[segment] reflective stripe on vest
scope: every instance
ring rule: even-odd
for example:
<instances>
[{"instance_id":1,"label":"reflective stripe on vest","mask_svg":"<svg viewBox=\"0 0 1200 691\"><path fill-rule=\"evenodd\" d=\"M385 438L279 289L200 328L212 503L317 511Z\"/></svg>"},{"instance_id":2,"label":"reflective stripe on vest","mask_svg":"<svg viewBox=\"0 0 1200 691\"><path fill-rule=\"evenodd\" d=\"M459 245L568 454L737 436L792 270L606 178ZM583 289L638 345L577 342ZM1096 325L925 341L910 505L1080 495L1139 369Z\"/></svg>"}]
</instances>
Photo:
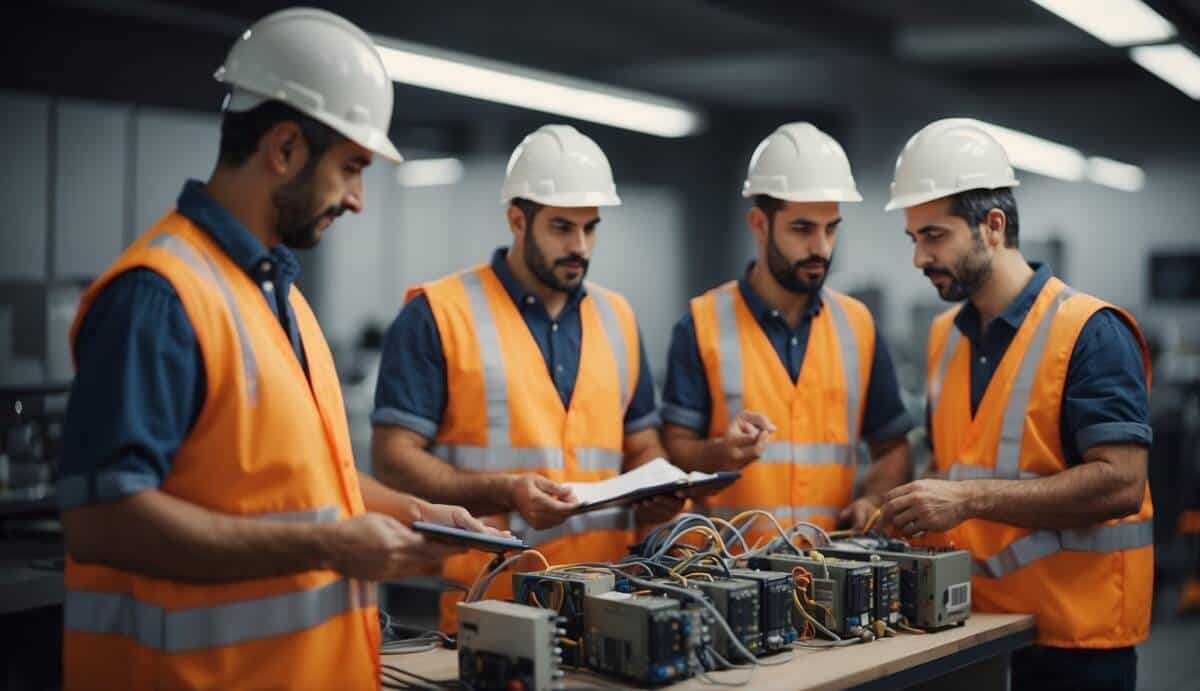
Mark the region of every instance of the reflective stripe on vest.
<instances>
[{"instance_id":1,"label":"reflective stripe on vest","mask_svg":"<svg viewBox=\"0 0 1200 691\"><path fill-rule=\"evenodd\" d=\"M628 361L628 352L623 333L618 320L616 309L606 294L600 289L591 286L587 294L595 303L602 327L610 344L616 359L620 390L620 400L623 407L628 403L632 383L629 379L630 365Z\"/></svg>"},{"instance_id":2,"label":"reflective stripe on vest","mask_svg":"<svg viewBox=\"0 0 1200 691\"><path fill-rule=\"evenodd\" d=\"M179 610L169 610L157 605L140 601L130 594L68 589L64 605L64 628L79 632L128 637L149 648L171 653L242 643L267 637L298 632L318 625L342 613L375 605L377 601L376 584L350 579L340 579L317 588L254 599ZM337 521L340 513L338 506L324 506L305 510L257 514L247 517L276 521L329 523Z\"/></svg>"},{"instance_id":3,"label":"reflective stripe on vest","mask_svg":"<svg viewBox=\"0 0 1200 691\"><path fill-rule=\"evenodd\" d=\"M998 477L994 468L964 464L954 464L948 470L937 473L933 476L941 479L952 480L994 479ZM1017 479L1035 479L1044 476L1026 471L1020 471Z\"/></svg>"},{"instance_id":4,"label":"reflective stripe on vest","mask_svg":"<svg viewBox=\"0 0 1200 691\"><path fill-rule=\"evenodd\" d=\"M431 454L450 463L459 469L477 471L517 471L543 469L563 469L565 465L563 449L556 447L504 447L492 448L468 445L436 444L428 448ZM614 450L591 447L576 447L577 468L584 470L609 470L620 472L623 460L622 453Z\"/></svg>"},{"instance_id":5,"label":"reflective stripe on vest","mask_svg":"<svg viewBox=\"0 0 1200 691\"><path fill-rule=\"evenodd\" d=\"M479 273L469 271L461 277L468 299L475 326L475 333L482 362L486 407L488 441L493 448L507 446L510 440L507 386L500 340L496 324L491 312Z\"/></svg>"},{"instance_id":6,"label":"reflective stripe on vest","mask_svg":"<svg viewBox=\"0 0 1200 691\"><path fill-rule=\"evenodd\" d=\"M842 463L853 464L857 455L858 417L860 391L859 386L860 378L857 340L843 307L829 290L823 288L822 297L832 316L842 362L847 398L847 427L849 444L792 444L790 449L785 449L786 442L779 442L768 445L767 455L774 455L767 461L786 462L782 457L785 453L797 463ZM739 331L737 325L733 289L718 290L714 295L718 332L719 362L723 392L730 421L744 408L744 381Z\"/></svg>"},{"instance_id":7,"label":"reflective stripe on vest","mask_svg":"<svg viewBox=\"0 0 1200 691\"><path fill-rule=\"evenodd\" d=\"M951 356L957 345L959 337L959 330L951 323L947 340L942 352L933 378L929 385L929 407L931 411L935 409L938 403L945 375Z\"/></svg>"},{"instance_id":8,"label":"reflective stripe on vest","mask_svg":"<svg viewBox=\"0 0 1200 691\"><path fill-rule=\"evenodd\" d=\"M256 405L258 400L258 366L248 335L248 331L231 289L221 273L208 257L196 252L190 245L172 233L162 233L149 240L148 246L165 250L191 267L201 279L215 285L218 289L234 322L240 346L241 357L247 388L247 392L251 405Z\"/></svg>"},{"instance_id":9,"label":"reflective stripe on vest","mask_svg":"<svg viewBox=\"0 0 1200 691\"><path fill-rule=\"evenodd\" d=\"M996 579L1004 577L1028 564L1062 551L1097 552L1114 552L1153 545L1153 520L1143 520L1101 526L1085 529L1055 531L1049 530L1034 532L1013 542L986 559L973 561L973 575Z\"/></svg>"},{"instance_id":10,"label":"reflective stripe on vest","mask_svg":"<svg viewBox=\"0 0 1200 691\"><path fill-rule=\"evenodd\" d=\"M572 516L560 525L544 530L535 530L516 511L509 515L509 531L531 545L537 545L575 534L600 530L626 531L634 528L632 512L622 507L615 507Z\"/></svg>"},{"instance_id":11,"label":"reflective stripe on vest","mask_svg":"<svg viewBox=\"0 0 1200 691\"><path fill-rule=\"evenodd\" d=\"M1044 313L1020 365L1006 404L1001 429L1001 435L995 463L997 479L1015 479L1019 477L1020 456L1025 425L1025 417L1037 370L1043 358L1051 324L1060 306L1077 291L1065 286L1056 296Z\"/></svg>"},{"instance_id":12,"label":"reflective stripe on vest","mask_svg":"<svg viewBox=\"0 0 1200 691\"><path fill-rule=\"evenodd\" d=\"M69 630L97 634L117 635L133 639L141 645L155 650L172 653L243 643L267 637L293 633L317 626L339 614L376 605L376 584L356 580L340 579L318 588L226 604L170 611L156 605L139 601L126 594L71 590L67 592L64 611L64 627Z\"/></svg>"},{"instance_id":13,"label":"reflective stripe on vest","mask_svg":"<svg viewBox=\"0 0 1200 691\"><path fill-rule=\"evenodd\" d=\"M794 443L782 441L768 443L761 458L756 462L768 464L807 464L814 465L847 464L855 457L854 444L824 443Z\"/></svg>"},{"instance_id":14,"label":"reflective stripe on vest","mask_svg":"<svg viewBox=\"0 0 1200 691\"><path fill-rule=\"evenodd\" d=\"M737 323L734 302L734 290L718 290L715 296L716 317L718 332L719 363L722 383L727 410L727 415L730 421L744 409L744 385L739 331Z\"/></svg>"},{"instance_id":15,"label":"reflective stripe on vest","mask_svg":"<svg viewBox=\"0 0 1200 691\"><path fill-rule=\"evenodd\" d=\"M822 289L822 296L825 304L829 306L834 322L841 357L843 364L847 402L846 416L850 455L849 462L853 464L858 440L858 416L860 389L859 385L860 379L857 338L850 325L849 319L843 307L829 289Z\"/></svg>"},{"instance_id":16,"label":"reflective stripe on vest","mask_svg":"<svg viewBox=\"0 0 1200 691\"><path fill-rule=\"evenodd\" d=\"M431 447L430 452L458 468L482 471L532 470L541 468L562 469L565 463L563 449L550 447L511 447L509 408L504 360L497 326L478 272L472 271L461 275L470 306L482 362L487 414L488 447L438 444ZM595 290L586 296L595 303L606 336L617 362L623 406L630 388L628 355L623 334L618 323L614 306L601 291ZM580 447L575 449L578 467L584 470L609 470L620 471L623 459L621 451L598 448Z\"/></svg>"}]
</instances>

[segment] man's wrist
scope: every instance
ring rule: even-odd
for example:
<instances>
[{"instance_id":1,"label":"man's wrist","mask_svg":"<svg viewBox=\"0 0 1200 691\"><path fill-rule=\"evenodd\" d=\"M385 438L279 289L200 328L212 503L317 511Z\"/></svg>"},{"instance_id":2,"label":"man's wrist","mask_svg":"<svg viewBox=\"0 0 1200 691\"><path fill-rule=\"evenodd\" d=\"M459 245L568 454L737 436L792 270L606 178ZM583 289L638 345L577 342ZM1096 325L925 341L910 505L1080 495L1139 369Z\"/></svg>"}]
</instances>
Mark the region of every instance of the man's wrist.
<instances>
[{"instance_id":1,"label":"man's wrist","mask_svg":"<svg viewBox=\"0 0 1200 691\"><path fill-rule=\"evenodd\" d=\"M978 518L986 514L988 510L989 497L978 481L960 481L959 485L964 497L960 504L960 512L962 521Z\"/></svg>"},{"instance_id":2,"label":"man's wrist","mask_svg":"<svg viewBox=\"0 0 1200 691\"><path fill-rule=\"evenodd\" d=\"M519 483L521 479L520 475L513 474L498 476L499 486L501 490L499 494L502 498L501 504L506 512L515 512L517 503L515 495Z\"/></svg>"},{"instance_id":3,"label":"man's wrist","mask_svg":"<svg viewBox=\"0 0 1200 691\"><path fill-rule=\"evenodd\" d=\"M312 555L314 562L311 566L316 569L336 569L339 540L337 536L337 523L317 523L296 532L302 553Z\"/></svg>"}]
</instances>

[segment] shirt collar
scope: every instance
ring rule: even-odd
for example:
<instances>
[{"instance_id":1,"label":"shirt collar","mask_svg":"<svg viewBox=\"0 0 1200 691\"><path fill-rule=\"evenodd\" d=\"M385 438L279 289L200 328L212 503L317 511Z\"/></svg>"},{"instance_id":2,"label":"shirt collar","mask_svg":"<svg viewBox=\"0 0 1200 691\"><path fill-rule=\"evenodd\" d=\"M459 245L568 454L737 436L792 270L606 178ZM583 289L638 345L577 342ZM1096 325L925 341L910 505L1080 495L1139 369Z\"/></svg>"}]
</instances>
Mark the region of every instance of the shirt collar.
<instances>
[{"instance_id":1,"label":"shirt collar","mask_svg":"<svg viewBox=\"0 0 1200 691\"><path fill-rule=\"evenodd\" d=\"M513 274L507 260L509 248L505 247L498 247L493 254L491 262L492 269L513 301L522 309L529 305L536 304L540 302L534 294L526 289ZM586 294L586 290L583 283L568 295L568 299L564 312L578 305Z\"/></svg>"},{"instance_id":2,"label":"shirt collar","mask_svg":"<svg viewBox=\"0 0 1200 691\"><path fill-rule=\"evenodd\" d=\"M743 275L738 282L738 287L744 301L751 312L761 323L770 318L779 316L779 312L775 309L752 288L749 278L756 262L752 260L748 265ZM802 315L804 319L809 320L816 316L823 307L823 298L820 292L811 297Z\"/></svg>"},{"instance_id":3,"label":"shirt collar","mask_svg":"<svg viewBox=\"0 0 1200 691\"><path fill-rule=\"evenodd\" d=\"M246 227L209 195L203 182L196 180L187 180L177 200L177 210L208 233L223 251L239 266L254 278L261 279L278 276L277 280L291 282L299 274L300 265L290 250L281 244L269 250Z\"/></svg>"},{"instance_id":4,"label":"shirt collar","mask_svg":"<svg viewBox=\"0 0 1200 691\"><path fill-rule=\"evenodd\" d=\"M993 322L1005 324L1014 331L1019 328L1028 314L1040 292L1052 275L1050 267L1043 263L1031 262L1030 266L1035 272L1020 293L1009 303ZM967 301L954 320L959 331L969 338L974 339L980 335L982 327L978 310L971 302Z\"/></svg>"}]
</instances>

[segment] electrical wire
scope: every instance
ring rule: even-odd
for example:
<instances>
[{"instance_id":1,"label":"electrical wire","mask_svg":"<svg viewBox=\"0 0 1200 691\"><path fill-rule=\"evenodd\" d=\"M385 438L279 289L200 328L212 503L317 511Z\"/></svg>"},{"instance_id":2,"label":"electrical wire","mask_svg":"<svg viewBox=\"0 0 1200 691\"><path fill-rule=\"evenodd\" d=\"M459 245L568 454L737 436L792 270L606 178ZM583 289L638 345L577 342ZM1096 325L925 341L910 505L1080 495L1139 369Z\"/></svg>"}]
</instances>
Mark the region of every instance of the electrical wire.
<instances>
[{"instance_id":1,"label":"electrical wire","mask_svg":"<svg viewBox=\"0 0 1200 691\"><path fill-rule=\"evenodd\" d=\"M756 663L747 664L733 663L726 659L717 652L715 648L710 647L708 653L727 669L753 669Z\"/></svg>"},{"instance_id":2,"label":"electrical wire","mask_svg":"<svg viewBox=\"0 0 1200 691\"><path fill-rule=\"evenodd\" d=\"M823 578L828 579L830 578L830 574L827 562L825 556L817 550L811 550L808 554L809 557L817 561L822 565L823 571Z\"/></svg>"},{"instance_id":3,"label":"electrical wire","mask_svg":"<svg viewBox=\"0 0 1200 691\"><path fill-rule=\"evenodd\" d=\"M437 689L451 689L460 687L458 679L444 680L435 680L397 666L388 664L383 664L380 669L386 674L388 673L402 677L409 677L424 685L426 688ZM397 682L412 685L412 682L400 678Z\"/></svg>"},{"instance_id":4,"label":"electrical wire","mask_svg":"<svg viewBox=\"0 0 1200 691\"><path fill-rule=\"evenodd\" d=\"M542 553L536 550L530 549L502 558L500 554L482 570L467 594L464 602L474 602L479 600L486 592L497 575L526 556L531 555L537 556L542 562L547 571L551 568L550 563Z\"/></svg>"},{"instance_id":5,"label":"electrical wire","mask_svg":"<svg viewBox=\"0 0 1200 691\"><path fill-rule=\"evenodd\" d=\"M881 517L882 511L882 507L878 507L872 514L860 532L863 534L869 533L875 522Z\"/></svg>"}]
</instances>

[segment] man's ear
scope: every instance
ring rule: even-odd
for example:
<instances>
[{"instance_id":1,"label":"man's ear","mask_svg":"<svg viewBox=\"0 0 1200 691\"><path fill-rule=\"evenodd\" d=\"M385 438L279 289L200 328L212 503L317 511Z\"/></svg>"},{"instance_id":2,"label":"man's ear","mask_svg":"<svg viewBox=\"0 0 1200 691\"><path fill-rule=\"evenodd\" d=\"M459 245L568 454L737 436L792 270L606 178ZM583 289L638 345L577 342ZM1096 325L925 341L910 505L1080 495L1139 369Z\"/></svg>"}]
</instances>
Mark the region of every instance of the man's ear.
<instances>
[{"instance_id":1,"label":"man's ear","mask_svg":"<svg viewBox=\"0 0 1200 691\"><path fill-rule=\"evenodd\" d=\"M527 220L525 213L516 205L510 204L507 209L506 215L510 229L514 236L514 239L519 239L527 230L526 224Z\"/></svg>"},{"instance_id":2,"label":"man's ear","mask_svg":"<svg viewBox=\"0 0 1200 691\"><path fill-rule=\"evenodd\" d=\"M984 220L984 224L988 239L988 244L998 247L1005 246L1005 237L1007 225L1007 218L1005 212L999 209L993 208L988 213Z\"/></svg>"},{"instance_id":3,"label":"man's ear","mask_svg":"<svg viewBox=\"0 0 1200 691\"><path fill-rule=\"evenodd\" d=\"M752 233L755 238L757 244L761 245L765 243L769 232L770 220L765 212L757 206L751 206L747 214L747 221Z\"/></svg>"},{"instance_id":4,"label":"man's ear","mask_svg":"<svg viewBox=\"0 0 1200 691\"><path fill-rule=\"evenodd\" d=\"M274 125L260 138L259 151L264 157L267 166L275 175L286 176L303 167L308 153L307 146L299 126L295 122L284 121Z\"/></svg>"}]
</instances>

